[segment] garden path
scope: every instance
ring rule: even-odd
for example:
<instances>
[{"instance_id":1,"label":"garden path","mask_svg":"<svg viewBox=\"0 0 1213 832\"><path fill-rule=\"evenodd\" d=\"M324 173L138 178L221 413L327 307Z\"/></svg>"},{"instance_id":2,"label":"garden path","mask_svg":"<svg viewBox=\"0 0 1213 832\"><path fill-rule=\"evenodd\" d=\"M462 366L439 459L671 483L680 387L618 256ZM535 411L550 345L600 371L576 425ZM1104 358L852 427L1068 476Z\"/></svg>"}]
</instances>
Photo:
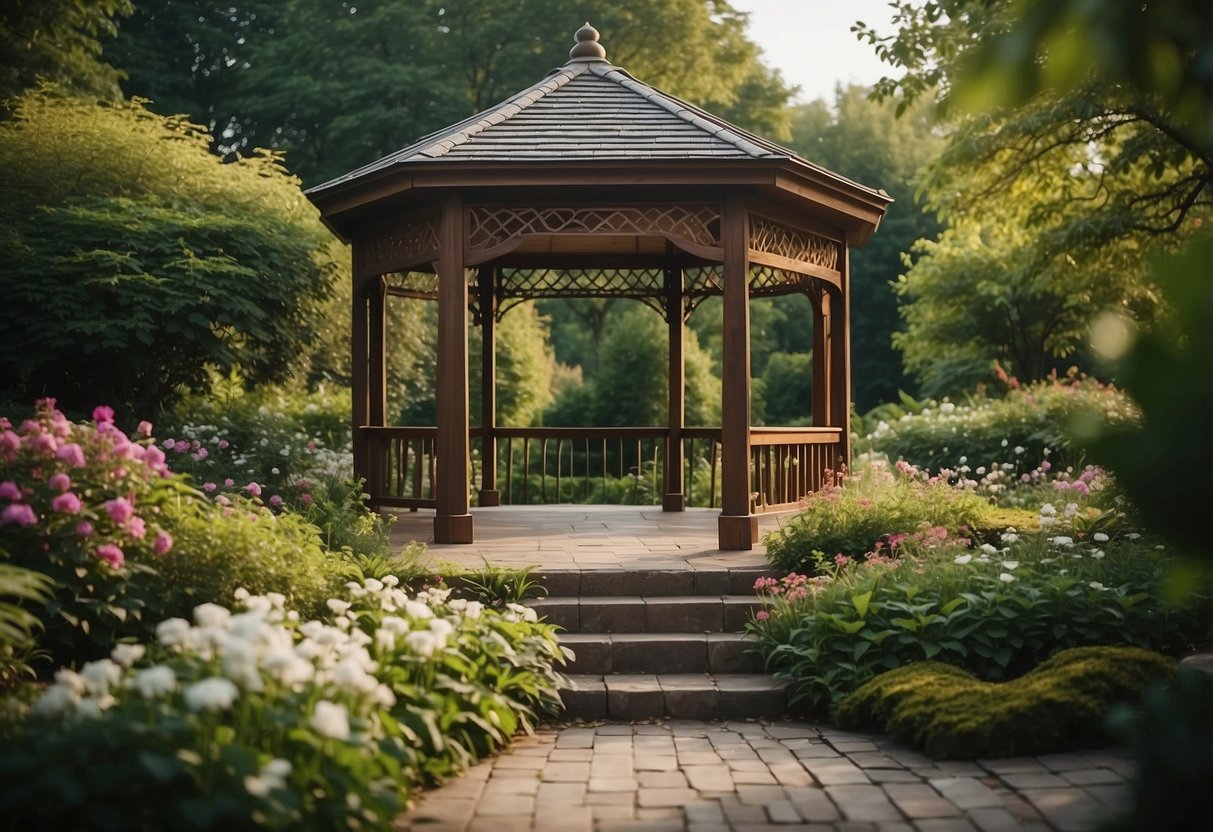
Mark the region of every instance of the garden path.
<instances>
[{"instance_id":1,"label":"garden path","mask_svg":"<svg viewBox=\"0 0 1213 832\"><path fill-rule=\"evenodd\" d=\"M422 796L414 810L400 819L397 829L436 832L547 830L554 832L713 832L785 829L851 832L1074 832L1089 829L1127 802L1131 763L1114 749L1003 760L933 761L884 737L846 733L806 723L777 720L719 721L653 719L543 727L533 736L518 739L508 752L474 766L463 776ZM670 515L657 508L604 506L520 506L473 510L478 542L467 547L432 543L432 514L400 512L392 533L393 543L426 542L434 565L533 567L563 581L589 572L597 585L628 581L626 573L694 572L693 584L713 582L722 570L740 575L766 567L762 546L741 554L718 551L715 510L698 509ZM779 517L760 517L760 530L775 528Z\"/></svg>"}]
</instances>

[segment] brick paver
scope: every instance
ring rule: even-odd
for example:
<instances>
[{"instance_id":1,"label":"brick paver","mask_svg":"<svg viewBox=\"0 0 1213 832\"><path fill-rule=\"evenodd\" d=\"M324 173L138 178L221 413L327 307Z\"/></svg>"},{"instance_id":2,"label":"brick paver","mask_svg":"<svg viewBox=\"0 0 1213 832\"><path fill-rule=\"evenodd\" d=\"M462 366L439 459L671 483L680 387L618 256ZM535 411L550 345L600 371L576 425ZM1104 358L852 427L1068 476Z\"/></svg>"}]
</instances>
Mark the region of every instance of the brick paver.
<instances>
[{"instance_id":1,"label":"brick paver","mask_svg":"<svg viewBox=\"0 0 1213 832\"><path fill-rule=\"evenodd\" d=\"M829 832L868 830L918 832L1080 832L1094 828L1127 801L1132 766L1122 754L1109 750L1006 760L933 761L886 738L855 735L798 722L673 720L632 725L621 723L546 729L516 742L510 751L473 767L466 775L421 796L412 812L400 818L396 829L441 832L569 830L573 832L749 832L753 830L808 829Z\"/></svg>"}]
</instances>

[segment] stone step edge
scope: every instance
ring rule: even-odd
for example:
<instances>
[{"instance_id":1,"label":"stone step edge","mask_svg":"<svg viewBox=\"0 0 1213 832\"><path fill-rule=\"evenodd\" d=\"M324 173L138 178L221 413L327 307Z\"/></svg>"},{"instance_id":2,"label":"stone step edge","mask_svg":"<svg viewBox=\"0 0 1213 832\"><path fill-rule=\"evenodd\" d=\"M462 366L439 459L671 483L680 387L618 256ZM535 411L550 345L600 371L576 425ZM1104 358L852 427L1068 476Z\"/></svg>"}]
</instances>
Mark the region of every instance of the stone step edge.
<instances>
[{"instance_id":1,"label":"stone step edge","mask_svg":"<svg viewBox=\"0 0 1213 832\"><path fill-rule=\"evenodd\" d=\"M756 650L757 640L746 633L630 633L566 633L558 636L561 644L574 652L576 658L567 666L566 673L580 674L651 673L683 674L692 673L761 673L764 668L763 658Z\"/></svg>"},{"instance_id":2,"label":"stone step edge","mask_svg":"<svg viewBox=\"0 0 1213 832\"><path fill-rule=\"evenodd\" d=\"M789 683L765 674L610 674L606 675L568 675L569 686L561 689L566 718L590 720L605 719L632 720L659 718L704 719L784 716L788 711Z\"/></svg>"},{"instance_id":3,"label":"stone step edge","mask_svg":"<svg viewBox=\"0 0 1213 832\"><path fill-rule=\"evenodd\" d=\"M770 602L757 596L725 595L721 596L643 596L582 598L566 597L539 599L527 602L542 619L561 628L566 632L586 633L601 632L617 633L630 632L660 633L737 632L744 630L752 612Z\"/></svg>"},{"instance_id":4,"label":"stone step edge","mask_svg":"<svg viewBox=\"0 0 1213 832\"><path fill-rule=\"evenodd\" d=\"M786 570L763 567L721 567L715 568L659 569L564 569L560 568L534 569L529 578L540 583L548 596L578 596L583 597L652 594L702 596L735 594L752 592L756 580L761 577L781 577L787 574ZM465 582L457 576L447 578L448 585L455 587L465 586ZM532 596L539 597L536 591Z\"/></svg>"}]
</instances>

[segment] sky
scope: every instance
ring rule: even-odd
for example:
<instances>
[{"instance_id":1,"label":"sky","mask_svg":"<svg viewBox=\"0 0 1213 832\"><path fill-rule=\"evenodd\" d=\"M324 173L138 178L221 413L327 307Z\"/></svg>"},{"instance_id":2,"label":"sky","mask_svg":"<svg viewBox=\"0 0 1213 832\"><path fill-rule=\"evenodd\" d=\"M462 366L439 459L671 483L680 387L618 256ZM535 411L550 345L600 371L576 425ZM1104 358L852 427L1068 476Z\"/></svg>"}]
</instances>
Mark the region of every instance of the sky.
<instances>
[{"instance_id":1,"label":"sky","mask_svg":"<svg viewBox=\"0 0 1213 832\"><path fill-rule=\"evenodd\" d=\"M891 33L888 0L730 0L731 7L750 14L749 37L763 50L765 63L780 71L785 81L801 88L799 99L808 101L820 98L833 102L835 85L853 83L871 85L891 69L877 58L873 47L859 42L850 30L855 21L861 20L883 33Z\"/></svg>"}]
</instances>

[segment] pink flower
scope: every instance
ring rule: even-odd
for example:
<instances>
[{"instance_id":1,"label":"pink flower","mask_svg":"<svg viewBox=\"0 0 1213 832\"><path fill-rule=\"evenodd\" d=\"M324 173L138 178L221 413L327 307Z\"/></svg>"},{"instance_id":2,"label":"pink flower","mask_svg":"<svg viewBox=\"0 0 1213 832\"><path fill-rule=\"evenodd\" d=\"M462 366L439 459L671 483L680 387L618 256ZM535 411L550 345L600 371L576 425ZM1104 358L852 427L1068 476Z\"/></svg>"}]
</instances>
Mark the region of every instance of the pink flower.
<instances>
[{"instance_id":1,"label":"pink flower","mask_svg":"<svg viewBox=\"0 0 1213 832\"><path fill-rule=\"evenodd\" d=\"M218 448L222 450L228 448L231 444L225 439L220 439L217 444Z\"/></svg>"},{"instance_id":2,"label":"pink flower","mask_svg":"<svg viewBox=\"0 0 1213 832\"><path fill-rule=\"evenodd\" d=\"M0 484L0 499L6 499L10 501L17 501L21 499L22 495L20 488L12 481L5 481Z\"/></svg>"},{"instance_id":3,"label":"pink flower","mask_svg":"<svg viewBox=\"0 0 1213 832\"><path fill-rule=\"evenodd\" d=\"M106 562L114 569L119 569L124 565L125 557L121 548L116 545L111 543L99 545L97 551L97 556Z\"/></svg>"},{"instance_id":4,"label":"pink flower","mask_svg":"<svg viewBox=\"0 0 1213 832\"><path fill-rule=\"evenodd\" d=\"M225 478L223 485L227 488L233 488L235 485L233 478Z\"/></svg>"},{"instance_id":5,"label":"pink flower","mask_svg":"<svg viewBox=\"0 0 1213 832\"><path fill-rule=\"evenodd\" d=\"M269 505L276 508L281 506L284 503L283 498L279 495L275 494L269 498Z\"/></svg>"},{"instance_id":6,"label":"pink flower","mask_svg":"<svg viewBox=\"0 0 1213 832\"><path fill-rule=\"evenodd\" d=\"M57 450L59 446L59 442L54 435L46 433L41 433L32 437L30 444L33 449L41 453L54 454Z\"/></svg>"},{"instance_id":7,"label":"pink flower","mask_svg":"<svg viewBox=\"0 0 1213 832\"><path fill-rule=\"evenodd\" d=\"M254 481L245 486L245 490L250 496L259 497L262 493L262 489L260 485Z\"/></svg>"},{"instance_id":8,"label":"pink flower","mask_svg":"<svg viewBox=\"0 0 1213 832\"><path fill-rule=\"evenodd\" d=\"M212 493L217 489L217 485L213 482L207 482L202 485L203 491L207 493Z\"/></svg>"},{"instance_id":9,"label":"pink flower","mask_svg":"<svg viewBox=\"0 0 1213 832\"><path fill-rule=\"evenodd\" d=\"M92 416L94 422L99 424L106 423L112 423L114 420L114 412L111 407L104 405L99 405L93 409Z\"/></svg>"},{"instance_id":10,"label":"pink flower","mask_svg":"<svg viewBox=\"0 0 1213 832\"><path fill-rule=\"evenodd\" d=\"M131 516L134 512L134 507L128 499L120 497L106 502L103 507L115 523L120 526L124 524Z\"/></svg>"},{"instance_id":11,"label":"pink flower","mask_svg":"<svg viewBox=\"0 0 1213 832\"><path fill-rule=\"evenodd\" d=\"M153 425L149 421L143 420L138 423L136 430L136 435L143 437L151 437L153 430Z\"/></svg>"},{"instance_id":12,"label":"pink flower","mask_svg":"<svg viewBox=\"0 0 1213 832\"><path fill-rule=\"evenodd\" d=\"M81 521L76 525L75 534L80 537L90 537L94 532L94 527L89 521Z\"/></svg>"},{"instance_id":13,"label":"pink flower","mask_svg":"<svg viewBox=\"0 0 1213 832\"><path fill-rule=\"evenodd\" d=\"M146 524L144 520L136 515L133 515L126 521L125 528L128 534L134 539L138 540L144 538L146 534Z\"/></svg>"},{"instance_id":14,"label":"pink flower","mask_svg":"<svg viewBox=\"0 0 1213 832\"><path fill-rule=\"evenodd\" d=\"M55 454L56 458L67 463L70 467L77 468L82 467L86 464L84 452L80 445L75 443L68 443L59 447Z\"/></svg>"},{"instance_id":15,"label":"pink flower","mask_svg":"<svg viewBox=\"0 0 1213 832\"><path fill-rule=\"evenodd\" d=\"M57 512L67 514L77 514L81 510L82 504L78 496L69 491L53 498L51 505L52 509Z\"/></svg>"},{"instance_id":16,"label":"pink flower","mask_svg":"<svg viewBox=\"0 0 1213 832\"><path fill-rule=\"evenodd\" d=\"M171 535L165 531L159 531L155 539L153 545L153 553L157 556L161 556L167 553L172 549L174 541Z\"/></svg>"},{"instance_id":17,"label":"pink flower","mask_svg":"<svg viewBox=\"0 0 1213 832\"><path fill-rule=\"evenodd\" d=\"M0 453L3 453L6 458L11 458L19 450L21 442L19 435L8 429L4 429L0 434Z\"/></svg>"},{"instance_id":18,"label":"pink flower","mask_svg":"<svg viewBox=\"0 0 1213 832\"><path fill-rule=\"evenodd\" d=\"M48 484L52 489L61 493L68 491L71 487L71 479L67 474L59 472L53 475L48 479Z\"/></svg>"},{"instance_id":19,"label":"pink flower","mask_svg":"<svg viewBox=\"0 0 1213 832\"><path fill-rule=\"evenodd\" d=\"M190 444L187 440L181 439L183 440L177 440L173 447L174 450L179 453L183 453L190 450Z\"/></svg>"},{"instance_id":20,"label":"pink flower","mask_svg":"<svg viewBox=\"0 0 1213 832\"><path fill-rule=\"evenodd\" d=\"M755 618L759 621L765 621L770 618L770 614L765 610L760 610L755 613Z\"/></svg>"},{"instance_id":21,"label":"pink flower","mask_svg":"<svg viewBox=\"0 0 1213 832\"><path fill-rule=\"evenodd\" d=\"M847 556L843 554L838 554L834 557L834 561L837 566L843 566L849 563L851 559Z\"/></svg>"},{"instance_id":22,"label":"pink flower","mask_svg":"<svg viewBox=\"0 0 1213 832\"><path fill-rule=\"evenodd\" d=\"M207 458L209 454L208 450L204 447L198 449L191 457L196 461L201 461Z\"/></svg>"},{"instance_id":23,"label":"pink flower","mask_svg":"<svg viewBox=\"0 0 1213 832\"><path fill-rule=\"evenodd\" d=\"M163 451L157 445L153 444L147 447L144 453L144 461L154 470L158 471L163 469L166 457Z\"/></svg>"},{"instance_id":24,"label":"pink flower","mask_svg":"<svg viewBox=\"0 0 1213 832\"><path fill-rule=\"evenodd\" d=\"M311 505L313 502L313 498L311 494L305 494L300 495L300 501L305 505Z\"/></svg>"},{"instance_id":25,"label":"pink flower","mask_svg":"<svg viewBox=\"0 0 1213 832\"><path fill-rule=\"evenodd\" d=\"M30 505L19 503L12 503L0 511L0 526L12 524L24 527L32 526L37 524L37 516Z\"/></svg>"}]
</instances>

